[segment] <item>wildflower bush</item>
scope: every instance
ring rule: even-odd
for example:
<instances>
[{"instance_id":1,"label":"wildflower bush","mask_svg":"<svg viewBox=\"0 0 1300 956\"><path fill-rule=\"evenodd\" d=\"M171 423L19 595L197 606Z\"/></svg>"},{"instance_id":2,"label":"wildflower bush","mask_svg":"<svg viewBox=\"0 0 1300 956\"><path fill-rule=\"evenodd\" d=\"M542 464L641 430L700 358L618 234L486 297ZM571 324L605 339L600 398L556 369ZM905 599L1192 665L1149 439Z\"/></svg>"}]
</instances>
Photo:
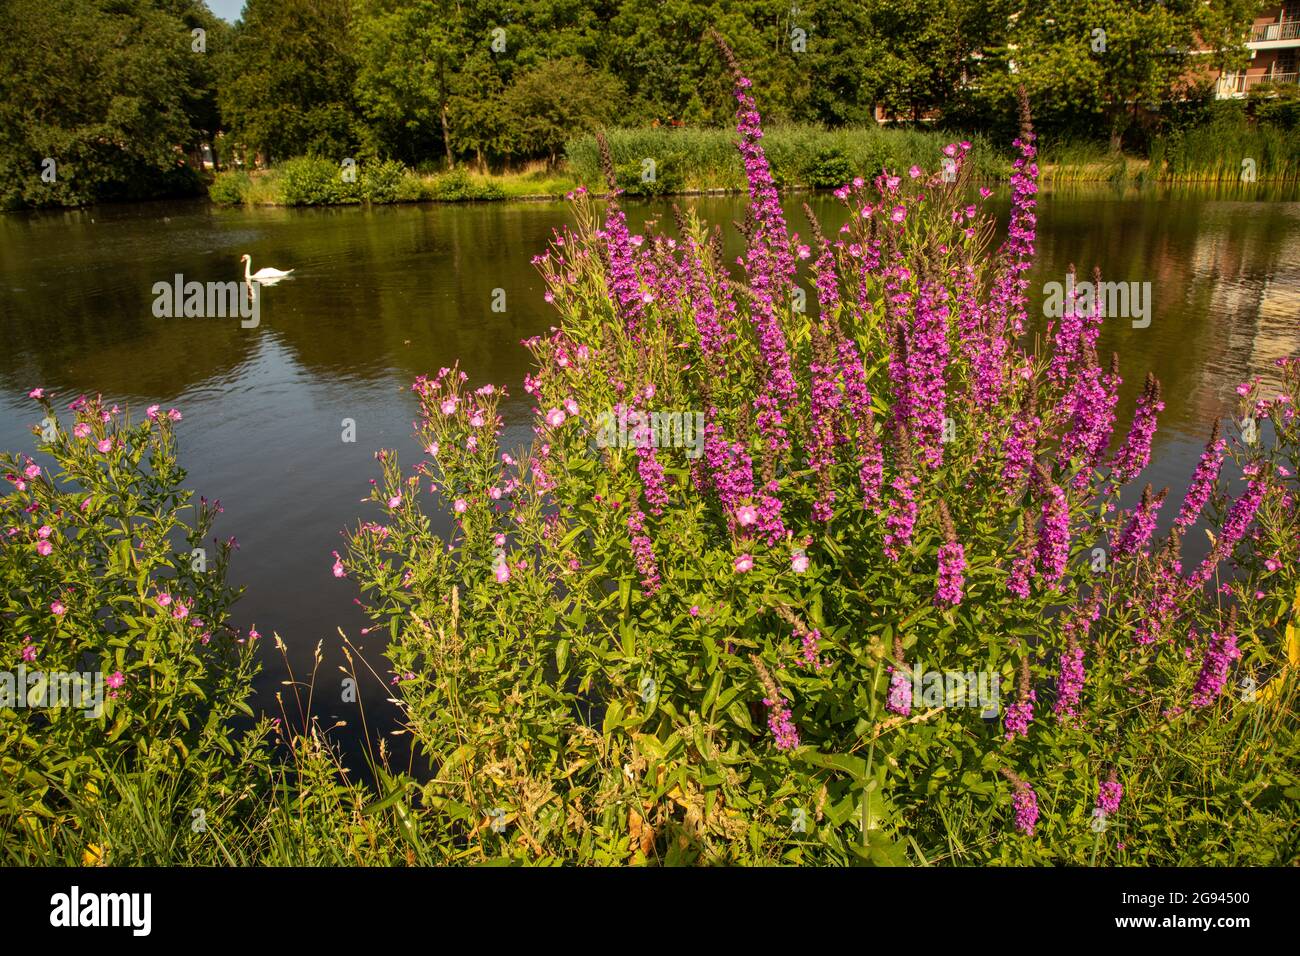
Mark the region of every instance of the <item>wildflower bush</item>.
<instances>
[{"instance_id":1,"label":"wildflower bush","mask_svg":"<svg viewBox=\"0 0 1300 956\"><path fill-rule=\"evenodd\" d=\"M34 852L51 844L63 826L77 826L82 810L105 795L109 778L136 775L185 780L188 791L207 793L215 827L219 792L231 793L230 767L247 756L251 744L230 730L231 719L254 714L246 702L255 665L253 634L238 634L226 622L237 592L224 583L231 543L208 538L221 505L201 499L195 508L176 459L174 425L181 412L151 407L141 423L131 425L120 408L81 397L61 415L41 388L31 392L45 416L35 428L39 461L27 455L0 454L0 473L10 490L0 500L0 657L16 685L22 668L38 682L23 681L0 709L0 821L7 843ZM85 692L69 690L49 698L57 673L91 674ZM179 833L189 830L188 807L184 821L173 819Z\"/></svg>"},{"instance_id":2,"label":"wildflower bush","mask_svg":"<svg viewBox=\"0 0 1300 956\"><path fill-rule=\"evenodd\" d=\"M526 342L537 363L524 384L536 413L530 449L503 450L500 386L474 386L458 367L416 381L424 459L406 468L387 450L371 496L383 515L354 529L333 571L354 581L387 649L411 733L435 769L429 782L406 782L421 844L436 858L590 862L1079 863L1294 862L1297 856L1292 604L1297 594L1295 486L1300 368L1288 362L1275 398L1247 385L1236 423L1211 439L1183 502L1149 488L1134 502L1165 399L1151 377L1133 409L1118 407L1122 362L1096 354L1103 316L1092 302L1074 301L1043 332L1043 354L1026 351L1028 271L1035 257L1036 144L1026 111L1017 143L1008 238L992 251L995 223L972 196L967 143L946 144L931 173L914 166L841 186L849 222L833 236L792 234L777 198L749 82L736 67L737 132L750 198L746 249L733 278L716 231L680 214L675 234L631 235L614 193L601 212L582 189L572 195L575 220L536 261L558 316L550 334ZM934 698L932 674L984 674L1000 694L973 707L953 706L951 680ZM664 421L702 420L701 444L663 439ZM450 510L455 528L446 541L432 532L425 496ZM1184 537L1209 533L1209 557L1183 565Z\"/></svg>"}]
</instances>

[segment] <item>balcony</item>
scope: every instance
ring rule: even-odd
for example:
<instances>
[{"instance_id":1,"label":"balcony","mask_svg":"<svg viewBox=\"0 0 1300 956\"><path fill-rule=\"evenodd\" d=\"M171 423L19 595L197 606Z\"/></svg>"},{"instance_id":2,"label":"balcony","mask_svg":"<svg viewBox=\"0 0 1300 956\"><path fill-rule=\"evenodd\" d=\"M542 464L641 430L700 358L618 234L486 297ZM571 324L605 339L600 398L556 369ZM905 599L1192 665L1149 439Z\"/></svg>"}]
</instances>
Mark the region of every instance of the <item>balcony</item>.
<instances>
[{"instance_id":1,"label":"balcony","mask_svg":"<svg viewBox=\"0 0 1300 956\"><path fill-rule=\"evenodd\" d=\"M1300 77L1300 73L1295 72L1283 73L1224 76L1219 79L1217 92L1219 98L1242 96L1254 88L1266 84L1289 85L1296 85Z\"/></svg>"},{"instance_id":2,"label":"balcony","mask_svg":"<svg viewBox=\"0 0 1300 956\"><path fill-rule=\"evenodd\" d=\"M1251 29L1249 40L1251 44L1262 43L1271 43L1281 41L1295 41L1300 40L1300 20L1291 20L1289 21L1254 25Z\"/></svg>"}]
</instances>

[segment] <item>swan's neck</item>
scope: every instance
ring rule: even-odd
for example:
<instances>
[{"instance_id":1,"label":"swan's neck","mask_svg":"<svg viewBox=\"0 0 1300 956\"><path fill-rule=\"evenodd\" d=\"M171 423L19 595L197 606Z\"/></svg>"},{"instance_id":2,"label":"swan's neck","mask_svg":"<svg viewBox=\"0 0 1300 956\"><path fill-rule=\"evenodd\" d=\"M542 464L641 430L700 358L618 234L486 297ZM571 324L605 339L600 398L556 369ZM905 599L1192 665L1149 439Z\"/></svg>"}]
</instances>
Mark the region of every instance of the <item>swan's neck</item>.
<instances>
[{"instance_id":1,"label":"swan's neck","mask_svg":"<svg viewBox=\"0 0 1300 956\"><path fill-rule=\"evenodd\" d=\"M251 281L251 259L245 259L245 275L246 281Z\"/></svg>"}]
</instances>

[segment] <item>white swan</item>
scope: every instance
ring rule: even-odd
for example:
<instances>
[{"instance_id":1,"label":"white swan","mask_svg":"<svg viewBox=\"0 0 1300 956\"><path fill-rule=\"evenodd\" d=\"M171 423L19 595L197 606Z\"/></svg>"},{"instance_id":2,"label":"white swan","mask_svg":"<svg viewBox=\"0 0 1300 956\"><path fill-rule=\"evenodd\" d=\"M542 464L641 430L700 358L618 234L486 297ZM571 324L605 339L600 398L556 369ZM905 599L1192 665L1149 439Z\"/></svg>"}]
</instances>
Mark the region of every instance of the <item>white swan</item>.
<instances>
[{"instance_id":1,"label":"white swan","mask_svg":"<svg viewBox=\"0 0 1300 956\"><path fill-rule=\"evenodd\" d=\"M295 270L284 271L269 267L262 268L255 273L251 273L251 256L245 253L240 259L245 265L245 281L249 283L256 281L263 284L272 284L290 275Z\"/></svg>"}]
</instances>

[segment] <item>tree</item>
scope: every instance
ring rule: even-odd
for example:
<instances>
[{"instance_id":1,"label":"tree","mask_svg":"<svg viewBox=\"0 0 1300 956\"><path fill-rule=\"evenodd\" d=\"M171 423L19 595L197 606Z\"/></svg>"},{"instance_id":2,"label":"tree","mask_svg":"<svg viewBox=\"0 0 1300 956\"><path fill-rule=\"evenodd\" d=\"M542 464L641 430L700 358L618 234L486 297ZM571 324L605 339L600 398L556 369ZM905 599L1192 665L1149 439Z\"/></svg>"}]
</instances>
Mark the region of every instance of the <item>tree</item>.
<instances>
[{"instance_id":1,"label":"tree","mask_svg":"<svg viewBox=\"0 0 1300 956\"><path fill-rule=\"evenodd\" d=\"M412 164L440 149L451 167L454 163L448 113L454 75L462 37L451 4L421 0L391 11L381 11L361 19L358 25L356 97L366 123L365 138L369 152L394 156Z\"/></svg>"},{"instance_id":2,"label":"tree","mask_svg":"<svg viewBox=\"0 0 1300 956\"><path fill-rule=\"evenodd\" d=\"M0 189L0 203L5 206L54 204L75 205L102 199L139 198L197 188L196 176L186 166L186 157L211 129L213 88L212 49L195 51L191 27L203 24L214 47L223 35L222 26L199 4L182 0L9 0L4 31L0 31Z\"/></svg>"},{"instance_id":3,"label":"tree","mask_svg":"<svg viewBox=\"0 0 1300 956\"><path fill-rule=\"evenodd\" d=\"M234 28L230 56L225 60L219 100L222 116L235 141L272 159L307 154L339 159L354 153L359 142L358 111L352 88L357 73L353 47L352 0L248 0L242 20Z\"/></svg>"},{"instance_id":4,"label":"tree","mask_svg":"<svg viewBox=\"0 0 1300 956\"><path fill-rule=\"evenodd\" d=\"M547 155L553 165L568 138L580 132L590 131L612 121L623 100L622 83L605 73L594 71L577 57L545 62L519 75L506 94L504 102L514 129L514 150L524 155Z\"/></svg>"},{"instance_id":5,"label":"tree","mask_svg":"<svg viewBox=\"0 0 1300 956\"><path fill-rule=\"evenodd\" d=\"M1008 103L1014 87L1022 82L1030 92L1036 115L1043 125L1075 128L1103 124L1113 148L1120 149L1124 135L1144 107L1158 111L1161 105L1186 95L1190 88L1206 80L1206 68L1227 63L1240 56L1244 34L1257 5L1251 0L1226 0L1215 5L1192 0L1023 0L1011 32L1007 72L989 71L988 92ZM1218 49L1200 55L1205 43L1205 37Z\"/></svg>"}]
</instances>

